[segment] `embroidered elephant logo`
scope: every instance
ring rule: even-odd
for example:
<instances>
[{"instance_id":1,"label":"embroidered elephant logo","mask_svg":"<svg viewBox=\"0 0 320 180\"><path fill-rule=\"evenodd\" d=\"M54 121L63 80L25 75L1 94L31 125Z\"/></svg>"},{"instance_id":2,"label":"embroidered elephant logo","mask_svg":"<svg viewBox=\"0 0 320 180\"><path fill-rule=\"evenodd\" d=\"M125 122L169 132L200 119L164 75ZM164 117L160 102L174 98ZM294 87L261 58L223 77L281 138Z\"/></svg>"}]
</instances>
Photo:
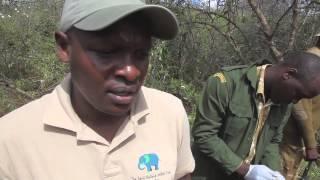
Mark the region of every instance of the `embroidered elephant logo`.
<instances>
[{"instance_id":1,"label":"embroidered elephant logo","mask_svg":"<svg viewBox=\"0 0 320 180\"><path fill-rule=\"evenodd\" d=\"M154 167L154 170L158 170L159 168L158 162L159 164L159 159L157 155L158 154L153 153L149 153L151 154L145 154L140 157L139 160L138 168L141 170L145 170L143 169L147 168L147 171L150 172L152 171L152 167Z\"/></svg>"}]
</instances>

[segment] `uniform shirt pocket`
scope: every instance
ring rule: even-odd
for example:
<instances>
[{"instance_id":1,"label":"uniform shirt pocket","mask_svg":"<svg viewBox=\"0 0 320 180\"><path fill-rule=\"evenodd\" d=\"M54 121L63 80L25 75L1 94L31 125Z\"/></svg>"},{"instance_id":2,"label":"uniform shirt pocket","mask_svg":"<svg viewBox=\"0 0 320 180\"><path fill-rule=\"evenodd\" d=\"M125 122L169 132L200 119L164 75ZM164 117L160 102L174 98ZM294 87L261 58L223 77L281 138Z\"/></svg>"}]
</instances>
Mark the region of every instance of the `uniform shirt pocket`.
<instances>
[{"instance_id":1,"label":"uniform shirt pocket","mask_svg":"<svg viewBox=\"0 0 320 180\"><path fill-rule=\"evenodd\" d=\"M243 139L246 135L249 123L251 118L245 117L240 117L236 115L233 115L229 117L228 118L225 129L223 138L225 142L232 150L236 150L239 146L243 140Z\"/></svg>"},{"instance_id":2,"label":"uniform shirt pocket","mask_svg":"<svg viewBox=\"0 0 320 180\"><path fill-rule=\"evenodd\" d=\"M238 136L246 130L247 128L251 118L253 117L252 109L247 106L246 105L246 110L242 109L245 107L239 105L231 104L230 107L228 114L226 117L225 122L225 133L229 135Z\"/></svg>"}]
</instances>

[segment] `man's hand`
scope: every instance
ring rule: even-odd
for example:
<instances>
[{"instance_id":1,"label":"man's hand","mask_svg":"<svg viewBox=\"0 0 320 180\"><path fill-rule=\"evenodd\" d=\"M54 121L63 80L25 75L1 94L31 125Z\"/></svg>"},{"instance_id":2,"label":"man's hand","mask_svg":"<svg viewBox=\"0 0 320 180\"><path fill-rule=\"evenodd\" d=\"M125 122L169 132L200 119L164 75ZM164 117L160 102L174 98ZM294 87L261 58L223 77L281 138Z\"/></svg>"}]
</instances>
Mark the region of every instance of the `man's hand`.
<instances>
[{"instance_id":1,"label":"man's hand","mask_svg":"<svg viewBox=\"0 0 320 180\"><path fill-rule=\"evenodd\" d=\"M308 161L315 161L319 158L319 154L316 147L314 148L306 148L305 152L306 154L305 160Z\"/></svg>"},{"instance_id":2,"label":"man's hand","mask_svg":"<svg viewBox=\"0 0 320 180\"><path fill-rule=\"evenodd\" d=\"M236 171L236 173L242 177L243 177L248 173L250 166L251 165L244 162L240 165L240 166Z\"/></svg>"},{"instance_id":3,"label":"man's hand","mask_svg":"<svg viewBox=\"0 0 320 180\"><path fill-rule=\"evenodd\" d=\"M267 167L268 166L262 165L250 165L250 168L248 172L244 177L245 180L285 180L285 179L278 171L274 171Z\"/></svg>"}]
</instances>

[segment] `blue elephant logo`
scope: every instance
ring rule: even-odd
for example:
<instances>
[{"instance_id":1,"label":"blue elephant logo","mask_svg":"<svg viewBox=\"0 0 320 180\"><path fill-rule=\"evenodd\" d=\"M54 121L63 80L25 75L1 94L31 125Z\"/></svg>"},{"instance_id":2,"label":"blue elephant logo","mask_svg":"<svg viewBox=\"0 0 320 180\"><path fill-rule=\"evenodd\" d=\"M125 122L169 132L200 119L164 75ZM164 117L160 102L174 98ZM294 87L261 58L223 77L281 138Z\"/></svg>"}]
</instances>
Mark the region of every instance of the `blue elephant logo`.
<instances>
[{"instance_id":1,"label":"blue elephant logo","mask_svg":"<svg viewBox=\"0 0 320 180\"><path fill-rule=\"evenodd\" d=\"M152 171L152 167L154 167L154 170L158 170L159 168L159 160L158 155L154 153L149 153L151 154L146 154L142 155L139 159L138 168L141 170L145 170L143 169L147 168L147 171L150 172Z\"/></svg>"}]
</instances>

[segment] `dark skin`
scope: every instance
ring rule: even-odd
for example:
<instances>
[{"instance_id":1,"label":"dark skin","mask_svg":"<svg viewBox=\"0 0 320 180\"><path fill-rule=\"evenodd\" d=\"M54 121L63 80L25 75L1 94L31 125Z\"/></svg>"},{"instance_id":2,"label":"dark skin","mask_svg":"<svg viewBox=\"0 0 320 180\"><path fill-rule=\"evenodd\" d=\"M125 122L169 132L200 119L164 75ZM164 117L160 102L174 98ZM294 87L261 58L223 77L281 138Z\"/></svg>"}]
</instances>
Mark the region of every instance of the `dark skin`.
<instances>
[{"instance_id":1,"label":"dark skin","mask_svg":"<svg viewBox=\"0 0 320 180\"><path fill-rule=\"evenodd\" d=\"M74 108L81 120L103 137L110 142L121 125L128 117L133 103L144 81L147 71L149 62L148 57L151 46L151 36L145 28L141 28L125 21L121 21L111 27L99 32L87 32L74 29L67 33L57 32L55 35L58 47L58 54L61 61L66 63L70 63L72 78L71 101Z\"/></svg>"},{"instance_id":2,"label":"dark skin","mask_svg":"<svg viewBox=\"0 0 320 180\"><path fill-rule=\"evenodd\" d=\"M308 161L316 161L319 157L318 148L316 147L314 148L306 148L305 151L306 156L305 154L305 160Z\"/></svg>"},{"instance_id":3,"label":"dark skin","mask_svg":"<svg viewBox=\"0 0 320 180\"><path fill-rule=\"evenodd\" d=\"M275 103L282 103L286 104L291 103L297 103L300 99L305 98L311 98L315 96L320 93L320 88L316 85L320 83L320 79L319 75L314 78L307 81L296 78L296 73L297 75L298 70L294 68L283 66L278 64L276 65L270 66L266 69L265 82L265 93L267 97L271 99Z\"/></svg>"},{"instance_id":4,"label":"dark skin","mask_svg":"<svg viewBox=\"0 0 320 180\"><path fill-rule=\"evenodd\" d=\"M286 82L284 83L288 85L287 88L282 86L277 89L281 89L280 93L276 95L277 96L272 99L282 96L282 98L278 98L278 99L283 101L279 101L277 102L284 103L289 102L291 99L293 103L297 103L300 99L305 98L311 98L315 96L319 90L319 88L315 85L320 82L318 78L312 80L308 82L301 82L293 76L297 73L297 70L293 68L284 67L280 67L281 70L279 71L279 67L275 68L272 68L268 70L269 76L266 76L266 86L268 87L272 86L272 80L273 76L278 72L274 72L277 71L283 74L281 74L281 78L282 77L280 81ZM306 160L308 161L312 160L316 160L319 156L316 148L309 148L311 149L306 149ZM271 88L267 88L266 92L269 97L270 95ZM272 101L276 102L276 99Z\"/></svg>"},{"instance_id":5,"label":"dark skin","mask_svg":"<svg viewBox=\"0 0 320 180\"><path fill-rule=\"evenodd\" d=\"M316 76L315 78L308 80L310 81L306 81L300 82L302 81L296 78L297 69L276 64L276 65L269 66L266 68L265 77L264 82L265 80L265 90L266 100L271 99L272 102L277 103L283 103L285 104L298 102L301 98L312 98L320 93L320 87L318 86L320 83L320 76ZM235 171L241 176L245 176L249 169L249 164L244 163Z\"/></svg>"},{"instance_id":6,"label":"dark skin","mask_svg":"<svg viewBox=\"0 0 320 180\"><path fill-rule=\"evenodd\" d=\"M146 27L140 24L138 25L125 21L121 21L107 29L97 32L86 32L74 29L67 33L60 32L56 32L55 36L58 48L57 52L59 57L62 62L70 64L72 78L71 101L74 109L82 121L94 130L108 141L111 142L120 126L129 116L130 110L145 79L147 72L149 61L148 57L151 47L151 36ZM191 180L191 174L183 176L180 180Z\"/></svg>"}]
</instances>

